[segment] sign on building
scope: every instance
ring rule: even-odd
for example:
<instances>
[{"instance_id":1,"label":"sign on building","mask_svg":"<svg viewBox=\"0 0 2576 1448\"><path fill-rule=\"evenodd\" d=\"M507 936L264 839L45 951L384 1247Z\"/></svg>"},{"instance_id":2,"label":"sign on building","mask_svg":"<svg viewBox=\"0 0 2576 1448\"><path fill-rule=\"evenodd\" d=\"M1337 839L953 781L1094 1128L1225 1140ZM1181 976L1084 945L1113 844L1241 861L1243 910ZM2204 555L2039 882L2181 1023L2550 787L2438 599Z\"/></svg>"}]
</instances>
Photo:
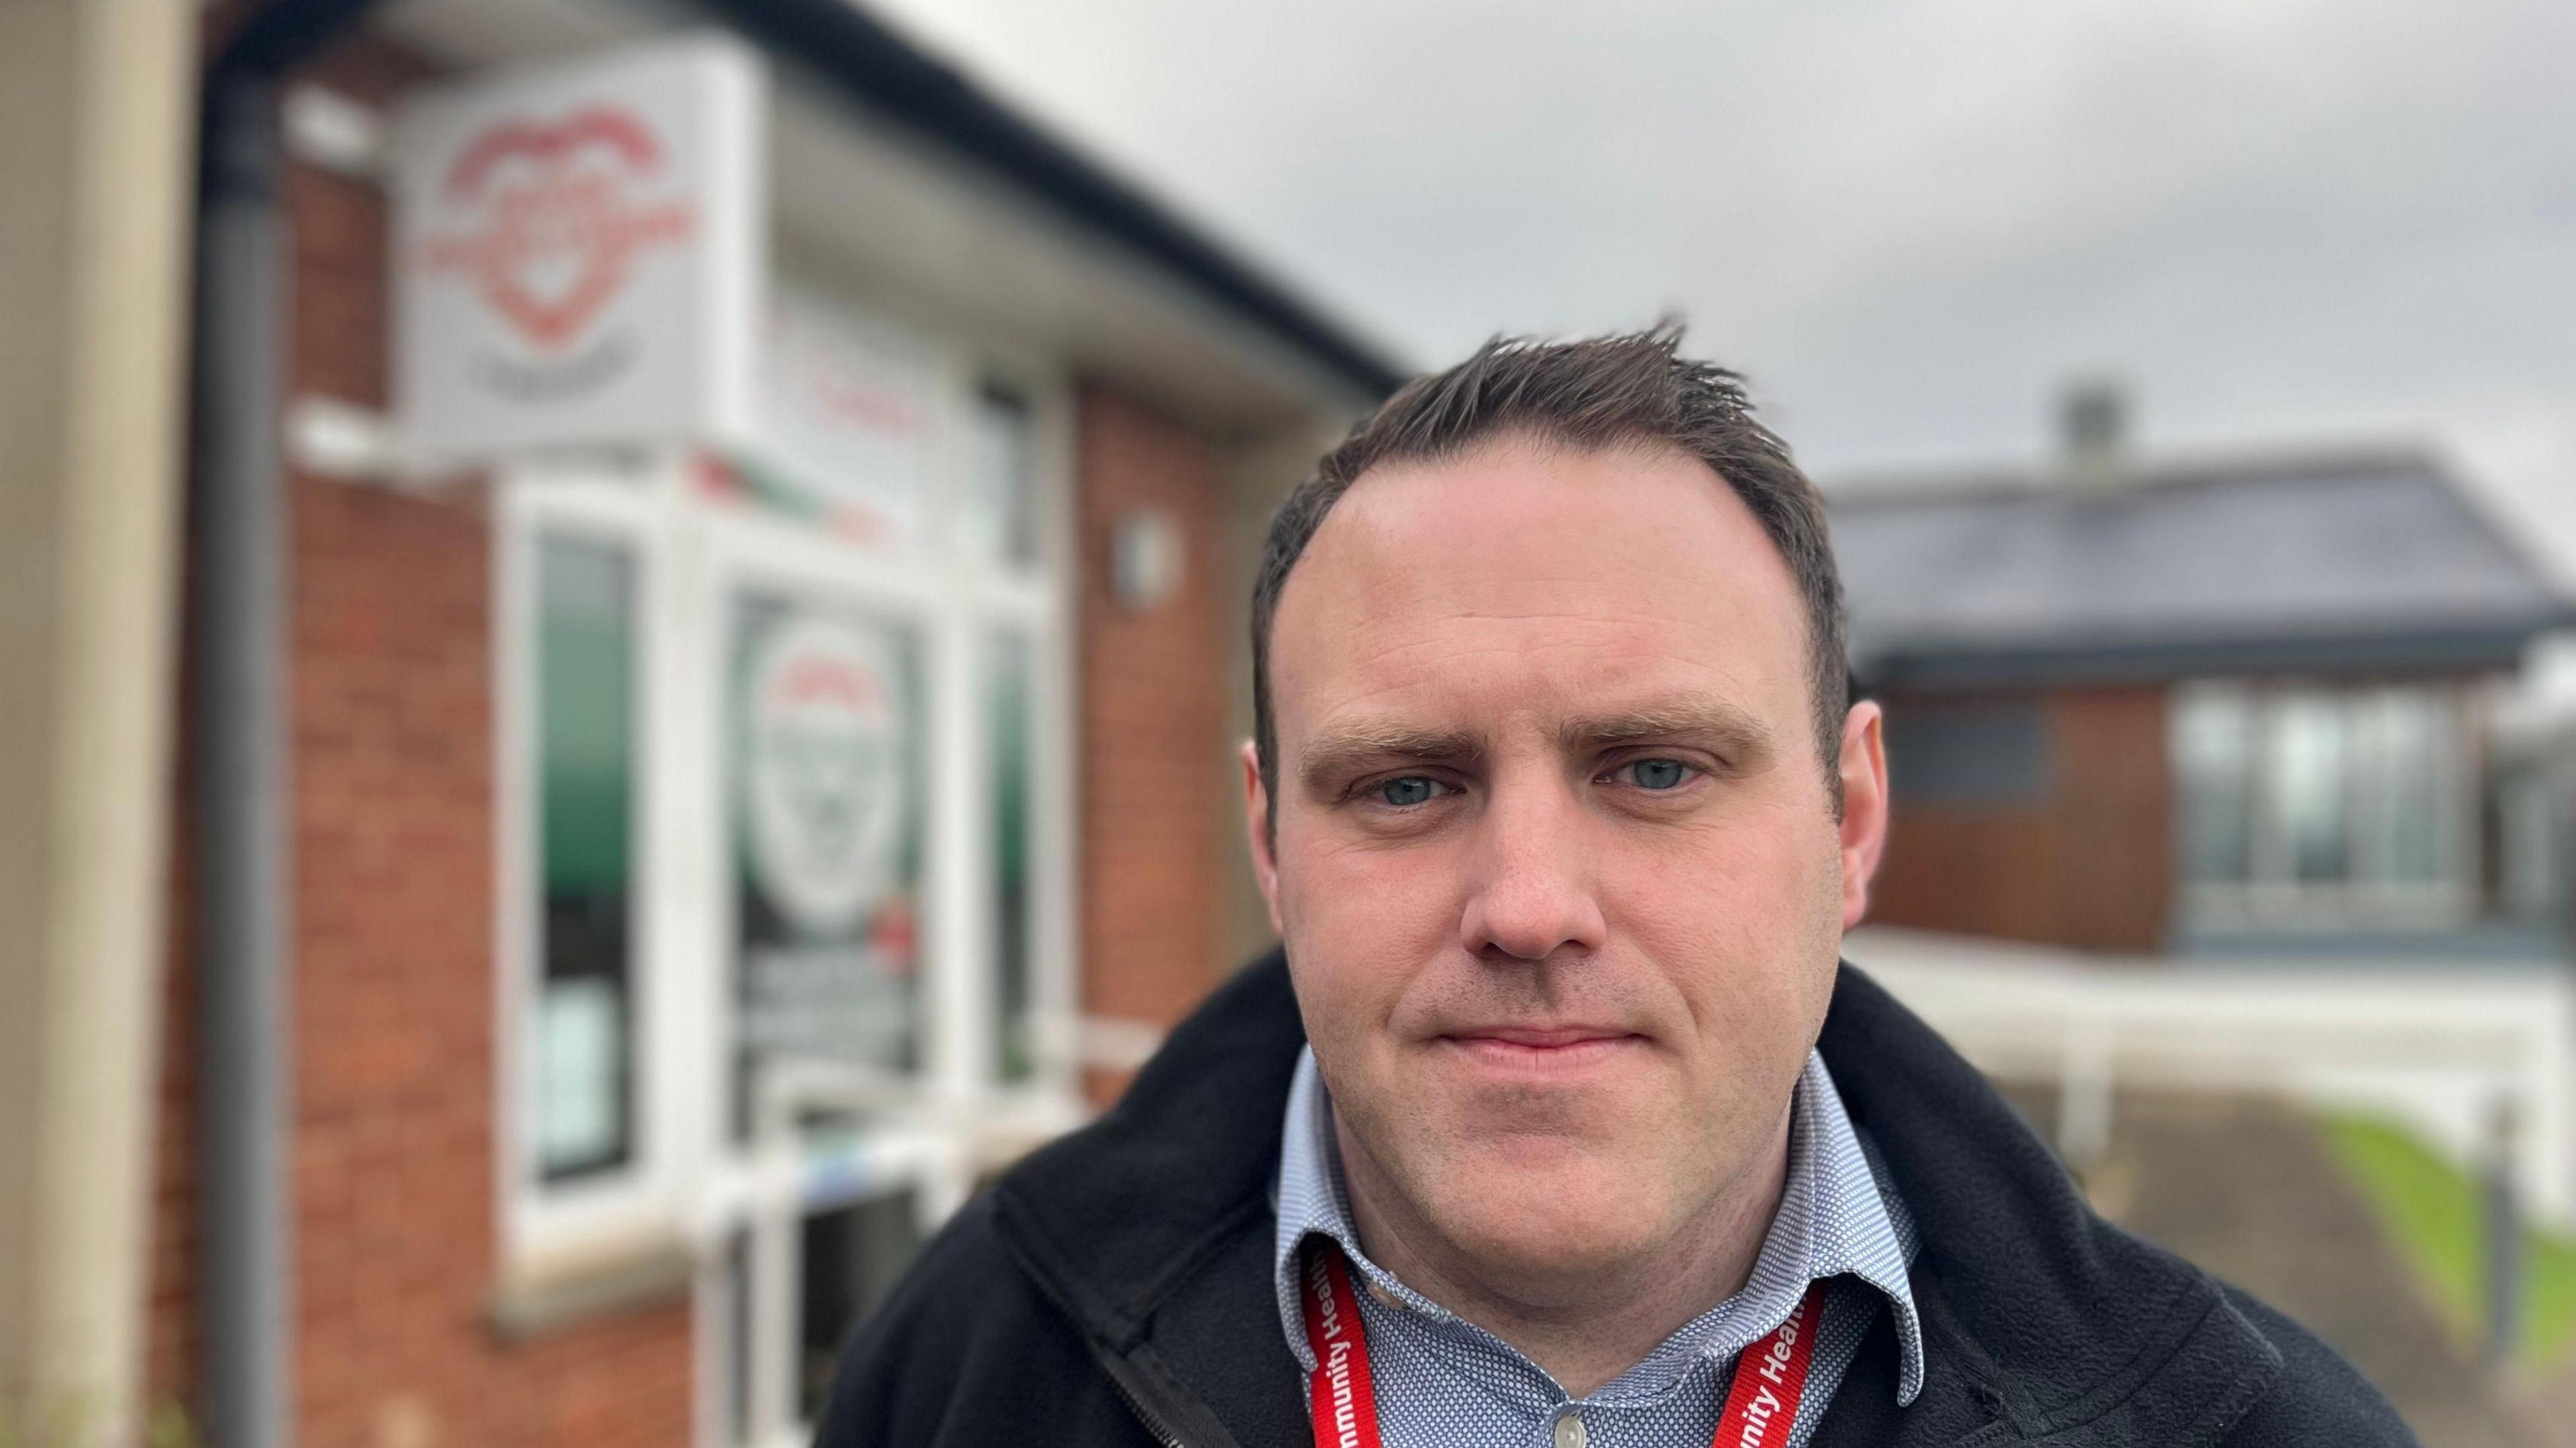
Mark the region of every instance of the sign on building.
<instances>
[{"instance_id":1,"label":"sign on building","mask_svg":"<svg viewBox=\"0 0 2576 1448\"><path fill-rule=\"evenodd\" d=\"M761 361L753 444L743 456L772 502L791 512L807 515L853 542L900 551L920 542L936 459L942 379L932 350L897 327L847 309L812 289L780 285L771 314Z\"/></svg>"},{"instance_id":2,"label":"sign on building","mask_svg":"<svg viewBox=\"0 0 2576 1448\"><path fill-rule=\"evenodd\" d=\"M427 464L473 461L528 447L722 440L747 432L766 269L765 78L757 56L721 36L655 42L580 60L426 89L398 118L395 171L396 409L407 456Z\"/></svg>"}]
</instances>

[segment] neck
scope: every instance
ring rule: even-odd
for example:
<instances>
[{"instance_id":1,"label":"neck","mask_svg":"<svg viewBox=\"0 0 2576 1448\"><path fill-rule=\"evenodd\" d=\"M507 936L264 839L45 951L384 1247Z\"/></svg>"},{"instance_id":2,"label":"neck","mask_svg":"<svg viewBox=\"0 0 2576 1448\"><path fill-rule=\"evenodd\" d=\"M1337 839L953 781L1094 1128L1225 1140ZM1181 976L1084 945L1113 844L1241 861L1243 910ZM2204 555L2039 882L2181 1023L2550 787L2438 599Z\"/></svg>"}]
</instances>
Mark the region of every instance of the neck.
<instances>
[{"instance_id":1,"label":"neck","mask_svg":"<svg viewBox=\"0 0 2576 1448\"><path fill-rule=\"evenodd\" d=\"M1487 1261L1441 1234L1358 1145L1336 1111L1334 1125L1360 1244L1369 1257L1416 1292L1501 1339L1548 1373L1571 1397L1584 1397L1617 1378L1683 1326L1740 1289L1749 1277L1784 1190L1787 1160L1788 1111L1785 1106L1767 1148L1663 1240L1625 1258L1534 1281L1525 1264Z\"/></svg>"}]
</instances>

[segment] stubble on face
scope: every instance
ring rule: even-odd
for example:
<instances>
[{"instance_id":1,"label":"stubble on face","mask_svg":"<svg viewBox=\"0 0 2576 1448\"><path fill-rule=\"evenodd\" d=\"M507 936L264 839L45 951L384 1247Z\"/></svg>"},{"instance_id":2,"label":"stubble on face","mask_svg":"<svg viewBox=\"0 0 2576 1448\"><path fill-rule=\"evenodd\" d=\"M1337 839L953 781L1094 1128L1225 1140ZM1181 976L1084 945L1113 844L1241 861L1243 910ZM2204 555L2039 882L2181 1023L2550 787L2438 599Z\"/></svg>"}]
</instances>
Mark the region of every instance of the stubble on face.
<instances>
[{"instance_id":1,"label":"stubble on face","mask_svg":"<svg viewBox=\"0 0 2576 1448\"><path fill-rule=\"evenodd\" d=\"M1576 452L1504 442L1439 463L1373 472L1337 504L1284 590L1271 655L1283 763L1271 891L1362 1219L1422 1270L1517 1298L1528 1311L1574 1310L1605 1281L1651 1280L1684 1258L1740 1279L1777 1200L1790 1092L1828 1001L1841 930L1841 855L1810 727L1801 605L1792 579L1751 515L1704 466L1677 453ZM1566 1051L1546 1042L1559 1030L1587 1033ZM1537 1032L1535 1048L1492 1038Z\"/></svg>"}]
</instances>

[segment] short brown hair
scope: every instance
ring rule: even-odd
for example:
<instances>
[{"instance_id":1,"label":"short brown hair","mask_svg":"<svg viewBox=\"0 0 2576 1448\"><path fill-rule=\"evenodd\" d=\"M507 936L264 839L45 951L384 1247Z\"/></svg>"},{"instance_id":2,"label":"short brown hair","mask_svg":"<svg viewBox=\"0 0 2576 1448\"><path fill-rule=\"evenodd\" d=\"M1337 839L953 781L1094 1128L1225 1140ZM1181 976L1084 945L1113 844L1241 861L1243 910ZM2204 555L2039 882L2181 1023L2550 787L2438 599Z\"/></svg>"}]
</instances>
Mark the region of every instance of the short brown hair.
<instances>
[{"instance_id":1,"label":"short brown hair","mask_svg":"<svg viewBox=\"0 0 2576 1448\"><path fill-rule=\"evenodd\" d=\"M1558 342L1496 336L1460 365L1412 379L1350 433L1284 501L1271 521L1252 597L1250 619L1257 758L1275 838L1278 764L1268 665L1269 636L1286 578L1335 503L1369 468L1385 464L1452 458L1487 440L1512 433L1588 450L1667 445L1701 461L1745 503L1789 567L1805 603L1814 719L1830 795L1839 818L1841 734L1849 693L1842 596L1821 497L1779 438L1754 418L1739 375L1680 355L1681 326L1668 322L1648 331Z\"/></svg>"}]
</instances>

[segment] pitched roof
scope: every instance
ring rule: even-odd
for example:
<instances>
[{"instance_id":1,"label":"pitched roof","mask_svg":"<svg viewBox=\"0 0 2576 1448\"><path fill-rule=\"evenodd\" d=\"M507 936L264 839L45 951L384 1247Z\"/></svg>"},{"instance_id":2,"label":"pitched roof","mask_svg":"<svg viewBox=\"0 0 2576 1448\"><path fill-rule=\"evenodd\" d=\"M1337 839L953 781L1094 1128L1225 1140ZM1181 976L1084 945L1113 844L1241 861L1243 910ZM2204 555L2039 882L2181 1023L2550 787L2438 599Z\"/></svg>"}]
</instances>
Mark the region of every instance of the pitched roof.
<instances>
[{"instance_id":1,"label":"pitched roof","mask_svg":"<svg viewBox=\"0 0 2576 1448\"><path fill-rule=\"evenodd\" d=\"M1364 397L1380 398L1400 384L1408 372L1369 341L1106 166L1077 150L846 0L696 0L697 5L773 53L795 55L862 103L929 134L1057 209L1071 221L1150 260L1210 301L1309 359ZM235 15L209 69L208 100L219 98L225 79L271 79L362 18L382 0L267 0Z\"/></svg>"},{"instance_id":2,"label":"pitched roof","mask_svg":"<svg viewBox=\"0 0 2576 1448\"><path fill-rule=\"evenodd\" d=\"M2036 477L2000 474L1828 492L1835 548L1850 601L1855 671L1873 683L1980 684L2055 677L2150 678L2207 672L2339 672L2508 666L2539 629L2576 621L2576 611L2467 498L2438 461L2417 452L2378 451L2149 470L2108 487L2083 489Z\"/></svg>"},{"instance_id":3,"label":"pitched roof","mask_svg":"<svg viewBox=\"0 0 2576 1448\"><path fill-rule=\"evenodd\" d=\"M1383 397L1408 375L1376 347L1119 175L1033 123L960 72L925 53L847 0L699 0L773 52L800 55L868 105L930 133L1059 208L1066 216L1151 259L1229 310L1307 355L1368 397Z\"/></svg>"}]
</instances>

